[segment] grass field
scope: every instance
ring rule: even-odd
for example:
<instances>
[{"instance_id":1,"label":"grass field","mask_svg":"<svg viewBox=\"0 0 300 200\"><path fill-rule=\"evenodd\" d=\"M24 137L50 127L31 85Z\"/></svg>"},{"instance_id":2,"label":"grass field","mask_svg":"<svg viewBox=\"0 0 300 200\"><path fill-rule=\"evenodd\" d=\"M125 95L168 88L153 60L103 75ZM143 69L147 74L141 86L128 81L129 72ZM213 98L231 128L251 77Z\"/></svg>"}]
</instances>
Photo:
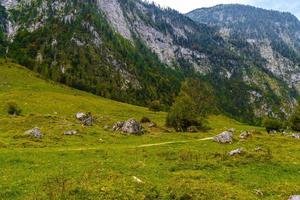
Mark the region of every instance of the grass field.
<instances>
[{"instance_id":1,"label":"grass field","mask_svg":"<svg viewBox=\"0 0 300 200\"><path fill-rule=\"evenodd\" d=\"M210 116L209 122L212 129L205 133L176 133L164 126L166 113L161 112L157 113L151 112L146 108L138 107L109 100L43 80L37 75L22 67L0 60L0 199L85 199L180 199L184 200L193 199L273 199L284 200L293 194L300 194L300 141L286 136L266 134L262 128L248 126L222 116ZM159 128L147 129L148 133L142 136L127 136L104 129L105 124L111 126L114 122L134 117L138 120L144 116L148 117L158 124ZM214 142L210 139L201 140L215 135L229 128L236 128L235 141L230 145L222 145ZM83 127L73 116L78 112L90 112L96 117L96 124L91 127ZM14 101L23 109L22 116L13 117L8 115L6 109L6 102ZM44 138L40 140L24 136L24 131L37 126L43 131ZM255 134L247 140L239 140L238 133L243 130L255 130ZM227 155L229 151L243 146L246 152L242 155L231 157ZM64 136L64 130L79 130L78 136ZM256 147L261 147L262 151L255 151Z\"/></svg>"}]
</instances>

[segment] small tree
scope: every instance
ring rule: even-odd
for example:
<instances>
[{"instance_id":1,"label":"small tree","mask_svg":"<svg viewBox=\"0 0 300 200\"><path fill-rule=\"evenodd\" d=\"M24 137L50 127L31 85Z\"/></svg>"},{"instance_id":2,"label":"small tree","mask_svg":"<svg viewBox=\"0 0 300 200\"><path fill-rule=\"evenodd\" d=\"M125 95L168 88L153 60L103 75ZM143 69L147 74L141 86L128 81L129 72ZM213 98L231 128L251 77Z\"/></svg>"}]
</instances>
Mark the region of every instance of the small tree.
<instances>
[{"instance_id":1,"label":"small tree","mask_svg":"<svg viewBox=\"0 0 300 200\"><path fill-rule=\"evenodd\" d=\"M22 111L15 102L10 102L8 103L7 104L7 111L9 115L13 115L16 116L20 115Z\"/></svg>"},{"instance_id":2,"label":"small tree","mask_svg":"<svg viewBox=\"0 0 300 200\"><path fill-rule=\"evenodd\" d=\"M279 131L283 129L283 123L280 121L276 119L274 119L266 118L263 122L263 124L267 131L269 133L273 131Z\"/></svg>"},{"instance_id":3,"label":"small tree","mask_svg":"<svg viewBox=\"0 0 300 200\"><path fill-rule=\"evenodd\" d=\"M176 131L183 132L187 131L189 127L193 127L199 130L205 128L204 124L205 118L212 110L214 103L210 90L207 84L203 83L196 79L189 79L183 83L180 94L176 99L167 116L166 125L175 128Z\"/></svg>"}]
</instances>

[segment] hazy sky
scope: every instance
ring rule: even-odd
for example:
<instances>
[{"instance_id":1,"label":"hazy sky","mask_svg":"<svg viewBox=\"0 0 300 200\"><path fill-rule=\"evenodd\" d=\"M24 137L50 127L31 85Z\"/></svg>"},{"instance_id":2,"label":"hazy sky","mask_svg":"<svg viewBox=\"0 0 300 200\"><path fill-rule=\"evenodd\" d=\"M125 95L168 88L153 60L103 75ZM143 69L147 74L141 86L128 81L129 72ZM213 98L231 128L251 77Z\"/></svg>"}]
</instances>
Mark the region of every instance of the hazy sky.
<instances>
[{"instance_id":1,"label":"hazy sky","mask_svg":"<svg viewBox=\"0 0 300 200\"><path fill-rule=\"evenodd\" d=\"M197 8L215 6L213 5L222 4L235 3L251 5L268 9L271 9L283 11L287 11L292 13L298 17L299 20L300 18L300 0L147 0L149 1L153 1L159 4L164 7L170 7L179 11L183 13L185 13Z\"/></svg>"}]
</instances>

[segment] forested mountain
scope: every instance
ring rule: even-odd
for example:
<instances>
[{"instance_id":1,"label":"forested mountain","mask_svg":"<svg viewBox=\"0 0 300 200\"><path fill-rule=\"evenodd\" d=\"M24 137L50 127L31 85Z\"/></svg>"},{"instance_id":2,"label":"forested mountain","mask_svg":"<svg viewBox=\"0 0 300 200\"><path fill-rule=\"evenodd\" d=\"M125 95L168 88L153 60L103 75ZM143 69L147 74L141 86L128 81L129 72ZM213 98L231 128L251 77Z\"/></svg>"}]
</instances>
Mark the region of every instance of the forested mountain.
<instances>
[{"instance_id":1,"label":"forested mountain","mask_svg":"<svg viewBox=\"0 0 300 200\"><path fill-rule=\"evenodd\" d=\"M1 43L2 49L8 49L6 56L47 77L74 87L106 97L141 105L146 105L153 100L160 100L165 107L169 107L178 93L182 80L187 77L197 77L211 85L219 110L248 122L253 122L258 118L268 115L280 117L286 116L295 104L295 99L298 95L295 88L296 84L288 84L288 72L295 72L297 57L292 58L273 57L285 63L281 68L290 67L293 63L293 70L285 70L283 78L268 68L268 47L265 48L266 55L257 50L257 46L242 37L231 36L227 37L220 33L220 27L203 24L196 22L174 10L160 8L153 4L149 4L139 0L18 0L0 0L3 7L0 11L3 24L1 26L5 33ZM288 50L296 53L297 45ZM285 59L290 61L286 64Z\"/></svg>"}]
</instances>

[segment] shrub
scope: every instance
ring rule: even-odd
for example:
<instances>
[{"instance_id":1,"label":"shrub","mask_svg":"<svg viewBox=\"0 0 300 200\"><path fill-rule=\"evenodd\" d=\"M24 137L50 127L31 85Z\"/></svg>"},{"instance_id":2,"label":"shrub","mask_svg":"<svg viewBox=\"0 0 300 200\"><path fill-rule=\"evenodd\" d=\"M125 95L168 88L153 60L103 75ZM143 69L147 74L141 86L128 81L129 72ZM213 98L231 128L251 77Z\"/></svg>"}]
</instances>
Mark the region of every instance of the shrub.
<instances>
[{"instance_id":1,"label":"shrub","mask_svg":"<svg viewBox=\"0 0 300 200\"><path fill-rule=\"evenodd\" d=\"M147 117L141 117L143 118L139 121L142 123L150 123L152 121Z\"/></svg>"},{"instance_id":2,"label":"shrub","mask_svg":"<svg viewBox=\"0 0 300 200\"><path fill-rule=\"evenodd\" d=\"M184 131L185 132L193 129L193 133L196 130L203 130L209 128L204 125L206 116L214 110L214 100L209 87L206 83L196 79L189 79L183 83L179 96L176 99L167 116L166 125L175 128L176 131L180 132Z\"/></svg>"},{"instance_id":3,"label":"shrub","mask_svg":"<svg viewBox=\"0 0 300 200\"><path fill-rule=\"evenodd\" d=\"M166 125L175 128L176 131L181 132L186 132L189 127L193 126L199 128L197 129L202 129L203 125L201 121L197 115L193 101L188 97L180 97L175 102L167 116Z\"/></svg>"},{"instance_id":4,"label":"shrub","mask_svg":"<svg viewBox=\"0 0 300 200\"><path fill-rule=\"evenodd\" d=\"M270 119L268 118L264 120L263 124L267 131L269 133L273 131L281 131L283 129L283 125L282 122L276 119Z\"/></svg>"},{"instance_id":5,"label":"shrub","mask_svg":"<svg viewBox=\"0 0 300 200\"><path fill-rule=\"evenodd\" d=\"M15 102L10 102L8 103L7 104L7 111L9 115L13 115L17 116L21 114L22 111Z\"/></svg>"},{"instance_id":6,"label":"shrub","mask_svg":"<svg viewBox=\"0 0 300 200\"><path fill-rule=\"evenodd\" d=\"M155 101L151 101L148 106L149 110L152 111L156 112L161 111L162 107L160 101L158 100L153 100Z\"/></svg>"}]
</instances>

